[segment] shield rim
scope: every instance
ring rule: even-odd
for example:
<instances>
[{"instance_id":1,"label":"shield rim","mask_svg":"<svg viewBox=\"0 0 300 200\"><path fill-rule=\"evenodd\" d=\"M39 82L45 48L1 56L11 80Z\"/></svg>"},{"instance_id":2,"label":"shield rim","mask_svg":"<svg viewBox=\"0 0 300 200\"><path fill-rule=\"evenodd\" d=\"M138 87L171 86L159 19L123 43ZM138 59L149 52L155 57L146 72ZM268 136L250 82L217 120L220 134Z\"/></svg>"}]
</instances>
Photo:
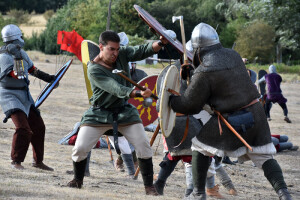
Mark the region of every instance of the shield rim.
<instances>
[{"instance_id":1,"label":"shield rim","mask_svg":"<svg viewBox=\"0 0 300 200\"><path fill-rule=\"evenodd\" d=\"M182 43L177 40L175 41L164 32L166 30L168 30L162 26L155 18L151 16L148 12L138 5L135 4L134 7L137 11L139 15L139 16L147 25L155 30L155 32L162 36L175 48L183 55L183 47ZM190 61L192 62L193 60L193 55L191 52L187 51L186 52L187 56ZM150 20L152 20L157 23L154 23L152 24Z\"/></svg>"},{"instance_id":2,"label":"shield rim","mask_svg":"<svg viewBox=\"0 0 300 200\"><path fill-rule=\"evenodd\" d=\"M42 103L46 100L53 90L57 84L62 78L70 66L71 66L73 59L71 59L65 63L56 73L55 75L56 79L52 82L47 84L43 89L37 98L35 102L35 106L36 108L40 107Z\"/></svg>"},{"instance_id":3,"label":"shield rim","mask_svg":"<svg viewBox=\"0 0 300 200\"><path fill-rule=\"evenodd\" d=\"M165 125L164 127L165 121L165 120L163 116L162 115L166 113L165 109L166 107L164 103L160 102L159 114L161 131L164 137L169 137L175 125L176 115L176 113L169 107L168 106L169 115L169 119L167 119L170 124L171 122L171 125L167 127L173 127L165 130ZM162 88L161 89L161 97L160 101L167 98L169 100L170 93L167 90L167 83L165 83L169 80L168 77L171 72L171 70L176 69L177 75L177 82L173 81L176 83L172 85L174 86L172 89L176 91L179 91L180 87L179 74L179 72L176 66L175 65L171 65L165 76ZM168 97L165 96L167 95Z\"/></svg>"}]
</instances>

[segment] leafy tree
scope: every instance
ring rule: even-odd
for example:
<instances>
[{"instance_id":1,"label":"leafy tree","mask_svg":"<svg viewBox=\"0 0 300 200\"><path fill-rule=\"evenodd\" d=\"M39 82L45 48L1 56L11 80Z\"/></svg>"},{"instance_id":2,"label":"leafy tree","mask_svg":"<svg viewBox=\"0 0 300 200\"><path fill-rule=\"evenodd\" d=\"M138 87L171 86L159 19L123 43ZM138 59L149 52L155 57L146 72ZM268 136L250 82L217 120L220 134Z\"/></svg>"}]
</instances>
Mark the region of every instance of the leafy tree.
<instances>
[{"instance_id":1,"label":"leafy tree","mask_svg":"<svg viewBox=\"0 0 300 200\"><path fill-rule=\"evenodd\" d=\"M235 50L243 57L245 57L253 61L258 61L264 63L268 63L272 62L273 57L274 53L274 42L275 34L274 29L270 26L260 21L256 21L244 29L239 32L239 35L237 39L237 42Z\"/></svg>"},{"instance_id":2,"label":"leafy tree","mask_svg":"<svg viewBox=\"0 0 300 200\"><path fill-rule=\"evenodd\" d=\"M247 11L248 16L253 20L258 19L262 19L275 29L276 37L275 41L277 46L277 61L278 63L282 62L282 48L291 50L295 51L299 51L300 35L300 4L298 0L290 0L286 1L274 0L263 1L257 0L253 0L249 6L249 8Z\"/></svg>"},{"instance_id":3,"label":"leafy tree","mask_svg":"<svg viewBox=\"0 0 300 200\"><path fill-rule=\"evenodd\" d=\"M0 3L0 11L2 12L6 12L10 10L10 9L25 10L31 13L31 12L35 11L37 13L43 13L47 10L53 9L55 11L59 8L60 8L68 2L68 0L25 0L27 1L21 0L1 0Z\"/></svg>"},{"instance_id":4,"label":"leafy tree","mask_svg":"<svg viewBox=\"0 0 300 200\"><path fill-rule=\"evenodd\" d=\"M137 12L134 7L135 3L136 4L144 8L144 5L148 5L143 2L144 1L138 0L113 0L112 3L112 12L111 25L111 29L119 32L123 31L127 34L132 35L138 34L136 35L144 37L149 36L149 34L147 28L147 27L144 22L140 19Z\"/></svg>"}]
</instances>

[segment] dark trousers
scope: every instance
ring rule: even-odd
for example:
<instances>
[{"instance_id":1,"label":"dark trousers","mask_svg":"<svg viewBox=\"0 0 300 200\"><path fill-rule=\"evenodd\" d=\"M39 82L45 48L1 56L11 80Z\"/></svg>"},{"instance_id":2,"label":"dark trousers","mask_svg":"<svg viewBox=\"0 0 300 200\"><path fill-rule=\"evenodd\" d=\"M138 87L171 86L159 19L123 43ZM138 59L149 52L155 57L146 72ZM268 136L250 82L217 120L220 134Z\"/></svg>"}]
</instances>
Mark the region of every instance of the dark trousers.
<instances>
[{"instance_id":1,"label":"dark trousers","mask_svg":"<svg viewBox=\"0 0 300 200\"><path fill-rule=\"evenodd\" d=\"M31 107L28 119L26 115L23 111L17 111L11 114L11 118L15 126L15 132L13 136L12 145L11 155L11 159L16 162L23 162L29 147L30 142L32 144L33 154L33 158L36 163L43 162L44 150L45 126L43 120L38 112L33 108Z\"/></svg>"},{"instance_id":2,"label":"dark trousers","mask_svg":"<svg viewBox=\"0 0 300 200\"><path fill-rule=\"evenodd\" d=\"M272 105L272 101L271 101L267 99L266 98L265 108L265 112L267 117L270 118L270 112ZM287 116L288 112L287 105L286 107L286 103L278 103L281 108L282 108L284 115L285 116Z\"/></svg>"}]
</instances>

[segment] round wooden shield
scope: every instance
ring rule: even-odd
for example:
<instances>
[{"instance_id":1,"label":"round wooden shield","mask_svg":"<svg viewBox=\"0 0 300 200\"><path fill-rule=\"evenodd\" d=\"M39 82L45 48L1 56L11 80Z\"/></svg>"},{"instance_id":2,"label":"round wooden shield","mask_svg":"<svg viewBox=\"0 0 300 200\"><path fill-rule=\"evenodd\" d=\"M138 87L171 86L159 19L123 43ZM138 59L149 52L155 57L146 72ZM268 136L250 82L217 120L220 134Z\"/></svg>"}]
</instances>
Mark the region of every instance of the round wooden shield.
<instances>
[{"instance_id":1,"label":"round wooden shield","mask_svg":"<svg viewBox=\"0 0 300 200\"><path fill-rule=\"evenodd\" d=\"M167 72L160 90L160 102L159 109L160 125L162 133L166 138L169 137L172 131L175 124L176 114L171 108L169 105L169 97L171 94L168 90L170 89L179 92L180 86L179 76L179 72L176 66L175 65L171 65Z\"/></svg>"},{"instance_id":2,"label":"round wooden shield","mask_svg":"<svg viewBox=\"0 0 300 200\"><path fill-rule=\"evenodd\" d=\"M158 118L158 114L156 110L156 100L154 99L152 99L153 101L151 105L152 106L146 107L143 106L144 98L140 97L135 97L137 98L130 98L128 101L128 102L136 107L139 113L144 126L146 126L152 123ZM156 87L157 75L151 75L153 76L148 76L144 78L138 82L139 85L144 86L148 88L152 91L152 93L156 95ZM139 90L139 89L135 87L134 89Z\"/></svg>"},{"instance_id":3,"label":"round wooden shield","mask_svg":"<svg viewBox=\"0 0 300 200\"><path fill-rule=\"evenodd\" d=\"M35 102L35 107L38 108L46 99L50 94L61 79L70 66L73 60L74 59L71 59L66 63L59 69L55 75L56 78L53 82L49 83L44 87L42 91L39 95Z\"/></svg>"},{"instance_id":4,"label":"round wooden shield","mask_svg":"<svg viewBox=\"0 0 300 200\"><path fill-rule=\"evenodd\" d=\"M157 33L161 36L162 36L174 47L182 54L183 54L183 46L181 42L176 39L175 40L167 34L167 29L162 26L159 22L146 11L144 9L137 5L134 5L134 7L137 11L141 19L146 22L149 27L150 27ZM187 56L190 61L194 60L193 59L193 56L191 52L187 51L186 52Z\"/></svg>"},{"instance_id":5,"label":"round wooden shield","mask_svg":"<svg viewBox=\"0 0 300 200\"><path fill-rule=\"evenodd\" d=\"M169 65L164 68L163 69L159 74L157 79L156 88L157 94L160 95L161 86L162 86L164 78L168 70L172 65Z\"/></svg>"}]
</instances>

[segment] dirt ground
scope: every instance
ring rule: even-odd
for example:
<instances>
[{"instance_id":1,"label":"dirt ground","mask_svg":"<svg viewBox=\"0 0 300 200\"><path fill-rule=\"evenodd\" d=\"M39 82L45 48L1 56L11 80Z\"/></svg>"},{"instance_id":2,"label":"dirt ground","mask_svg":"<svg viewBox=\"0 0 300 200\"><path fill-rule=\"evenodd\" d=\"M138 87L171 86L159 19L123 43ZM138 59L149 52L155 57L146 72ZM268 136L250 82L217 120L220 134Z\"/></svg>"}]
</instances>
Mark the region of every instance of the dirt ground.
<instances>
[{"instance_id":1,"label":"dirt ground","mask_svg":"<svg viewBox=\"0 0 300 200\"><path fill-rule=\"evenodd\" d=\"M14 132L14 125L10 119L5 125L2 121L4 117L1 111L0 134L0 199L108 199L115 200L119 199L170 200L183 198L185 189L185 180L184 165L180 162L168 180L164 196L154 197L145 195L141 177L136 180L129 179L125 173L116 172L110 162L110 157L107 149L96 149L92 151L90 167L91 176L84 179L84 185L82 190L67 188L66 185L73 177L65 172L72 169L71 151L73 146L57 144L59 140L72 130L74 124L80 120L83 113L89 107L81 62L75 61L71 66L57 88L52 93L40 108L46 127L45 156L44 162L56 170L52 172L46 172L31 167L32 157L31 146L23 164L26 170L20 171L12 169L10 165L10 155L12 136ZM268 199L279 199L268 182L264 177L262 171L253 166L251 161L243 164L231 165L225 165L225 169L231 177L239 195L235 197L227 194L225 189L222 185L219 190L228 199ZM295 145L300 145L300 114L300 82L296 83L282 83L283 94L288 98L289 117L292 121L291 125L283 121L283 114L281 108L277 105L272 105L270 126L273 134L286 134ZM281 165L287 185L295 200L300 198L300 154L299 150L278 153L275 157ZM37 67L51 74L55 73L63 63L63 58L50 57L39 55L36 51L30 54ZM154 155L153 159L155 173L159 172L159 164L163 157L162 148L162 142L159 134L153 146ZM45 83L31 77L30 91L35 100ZM159 73L161 69L148 69L140 67L150 75ZM148 131L149 139L153 133ZM115 159L117 153L113 152ZM220 182L216 178L216 183Z\"/></svg>"}]
</instances>

